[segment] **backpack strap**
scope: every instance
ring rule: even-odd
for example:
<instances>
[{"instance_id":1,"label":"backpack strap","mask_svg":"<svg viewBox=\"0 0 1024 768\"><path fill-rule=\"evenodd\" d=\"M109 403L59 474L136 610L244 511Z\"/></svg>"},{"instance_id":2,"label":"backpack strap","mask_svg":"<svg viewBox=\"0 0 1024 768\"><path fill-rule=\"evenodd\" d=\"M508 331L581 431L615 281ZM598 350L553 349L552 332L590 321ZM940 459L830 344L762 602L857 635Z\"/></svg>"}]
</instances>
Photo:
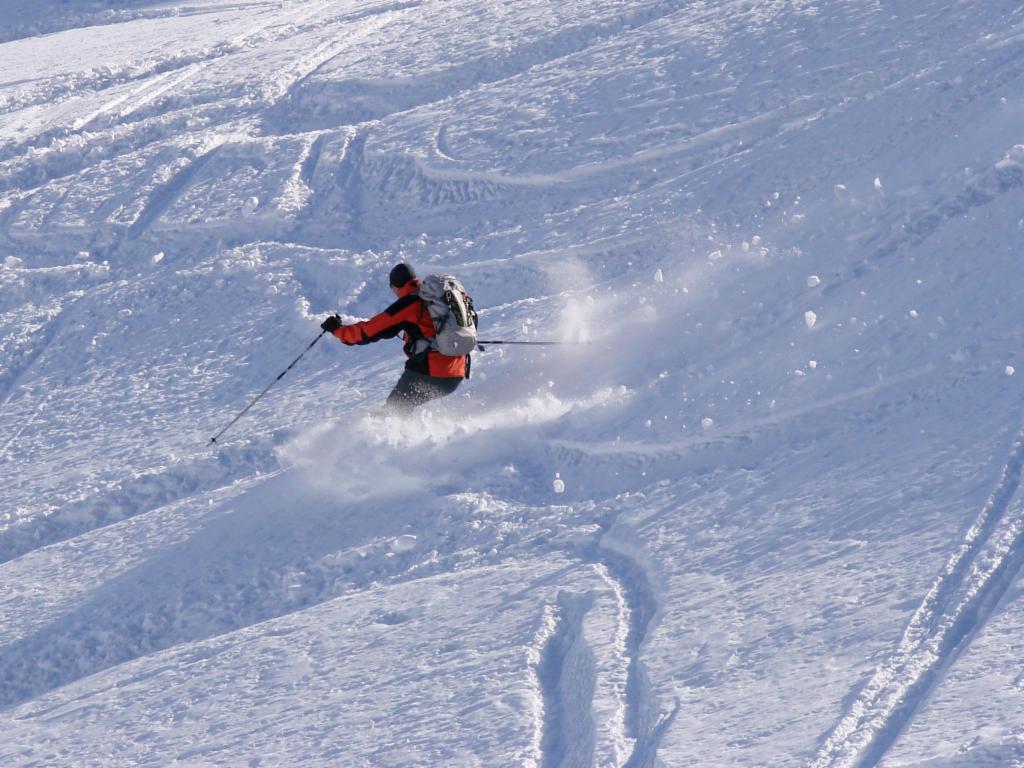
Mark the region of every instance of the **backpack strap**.
<instances>
[{"instance_id":1,"label":"backpack strap","mask_svg":"<svg viewBox=\"0 0 1024 768\"><path fill-rule=\"evenodd\" d=\"M403 350L411 357L415 357L423 355L431 350L434 346L432 340L425 337L419 329L419 324L414 333L410 332L410 337ZM407 295L414 296L419 299L420 305L419 323L422 323L424 313L429 317L429 313L426 302L423 300L418 291L414 291Z\"/></svg>"}]
</instances>

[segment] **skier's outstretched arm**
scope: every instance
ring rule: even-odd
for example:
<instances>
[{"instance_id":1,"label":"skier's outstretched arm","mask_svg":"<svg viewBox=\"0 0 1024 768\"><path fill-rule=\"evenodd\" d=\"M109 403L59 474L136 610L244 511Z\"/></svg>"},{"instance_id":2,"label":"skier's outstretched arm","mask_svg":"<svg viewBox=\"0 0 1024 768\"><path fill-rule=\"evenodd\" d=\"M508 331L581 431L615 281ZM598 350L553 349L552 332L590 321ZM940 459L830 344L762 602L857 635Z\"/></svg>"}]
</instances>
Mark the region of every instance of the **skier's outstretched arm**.
<instances>
[{"instance_id":1,"label":"skier's outstretched arm","mask_svg":"<svg viewBox=\"0 0 1024 768\"><path fill-rule=\"evenodd\" d=\"M347 345L362 345L397 336L400 333L405 332L414 334L419 331L419 320L422 308L419 297L410 295L399 299L382 312L368 320L345 325L330 323L330 318L321 326Z\"/></svg>"}]
</instances>

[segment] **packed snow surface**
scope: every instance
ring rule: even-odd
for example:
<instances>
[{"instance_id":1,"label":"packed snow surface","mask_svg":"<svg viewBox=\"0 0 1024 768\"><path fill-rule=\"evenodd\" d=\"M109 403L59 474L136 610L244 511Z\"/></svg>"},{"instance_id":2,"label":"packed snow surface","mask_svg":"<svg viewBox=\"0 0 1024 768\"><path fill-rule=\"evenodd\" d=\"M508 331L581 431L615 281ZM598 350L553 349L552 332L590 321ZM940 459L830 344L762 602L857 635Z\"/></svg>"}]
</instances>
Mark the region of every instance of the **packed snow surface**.
<instances>
[{"instance_id":1,"label":"packed snow surface","mask_svg":"<svg viewBox=\"0 0 1024 768\"><path fill-rule=\"evenodd\" d=\"M1024 434L1020 294L1024 269L1024 12L1018 0L766 0L759 2L481 0L4 0L0 15L0 766L749 766L837 768L1024 766ZM316 338L323 317L367 318L388 304L387 272L398 261L458 275L475 298L485 339L571 341L563 347L491 346L473 356L473 379L408 420L373 415L403 364L398 341L348 348L325 336L215 445L212 438Z\"/></svg>"}]
</instances>

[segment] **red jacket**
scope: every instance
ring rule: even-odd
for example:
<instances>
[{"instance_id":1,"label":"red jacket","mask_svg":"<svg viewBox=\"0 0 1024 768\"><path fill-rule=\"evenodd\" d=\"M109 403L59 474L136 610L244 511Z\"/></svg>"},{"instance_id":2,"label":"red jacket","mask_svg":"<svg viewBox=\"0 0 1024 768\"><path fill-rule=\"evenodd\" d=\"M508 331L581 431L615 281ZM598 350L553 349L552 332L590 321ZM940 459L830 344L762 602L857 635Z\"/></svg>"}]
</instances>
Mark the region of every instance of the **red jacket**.
<instances>
[{"instance_id":1,"label":"red jacket","mask_svg":"<svg viewBox=\"0 0 1024 768\"><path fill-rule=\"evenodd\" d=\"M419 280L413 280L400 290L400 297L389 307L369 320L341 326L333 334L347 345L363 345L402 334L407 356L406 369L435 377L450 378L466 378L466 356L447 356L433 350L418 354L413 354L414 343L420 339L430 339L436 334L426 306L417 293L421 284Z\"/></svg>"}]
</instances>

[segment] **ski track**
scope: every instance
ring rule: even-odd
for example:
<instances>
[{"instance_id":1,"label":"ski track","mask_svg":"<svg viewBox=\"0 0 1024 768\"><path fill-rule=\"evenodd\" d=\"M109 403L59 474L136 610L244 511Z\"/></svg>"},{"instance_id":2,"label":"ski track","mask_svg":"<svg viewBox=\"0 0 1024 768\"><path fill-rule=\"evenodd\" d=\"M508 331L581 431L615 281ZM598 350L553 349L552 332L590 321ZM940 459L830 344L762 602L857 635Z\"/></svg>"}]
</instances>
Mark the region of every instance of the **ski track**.
<instances>
[{"instance_id":1,"label":"ski track","mask_svg":"<svg viewBox=\"0 0 1024 768\"><path fill-rule=\"evenodd\" d=\"M395 103L375 118L450 98L469 87L461 84L464 79L475 87L508 79L537 66L543 66L580 52L617 34L637 29L670 16L679 10L674 3L659 3L604 22L584 25L559 32L555 36L514 52L493 73L477 71L484 65L478 61L457 65L471 70L463 77L454 70L446 70L437 88L425 87L422 78L415 78L415 104L389 92L387 100ZM529 182L523 179L467 178L460 181L429 179L430 173L416 163L395 158L377 168L380 191L396 192L400 190L419 195L428 205L461 204L499 197L508 191L508 187ZM273 88L291 94L326 63L335 57L350 41L325 44L299 62L284 83ZM266 42L272 42L279 38L263 34L271 27L302 29L301 24L328 7L322 4L292 17L276 18L225 43L233 51ZM353 22L375 15L387 20L393 14L417 7L416 3L401 2L368 9L339 18ZM911 233L927 230L933 211L918 215L910 229ZM330 127L364 121L369 116L335 115ZM102 114L116 109L130 96L121 96L99 110ZM225 54L210 52L202 61L189 64L188 68L203 66ZM878 250L875 258L880 258L899 246L890 244ZM359 81L356 95L364 94L368 84ZM1003 79L1015 77L1016 70L1009 68ZM122 115L134 112L137 106L119 110ZM353 34L359 35L367 31L360 26ZM152 85L144 84L138 91L143 93ZM683 145L692 147L693 139L688 139ZM157 73L158 77L166 76L168 69ZM1011 178L1011 186L1020 185ZM168 85L157 89L161 91L172 86ZM707 171L703 165L698 172Z\"/></svg>"},{"instance_id":2,"label":"ski track","mask_svg":"<svg viewBox=\"0 0 1024 768\"><path fill-rule=\"evenodd\" d=\"M289 68L264 96L266 101L277 102L286 97L338 56L365 41L371 40L378 31L403 13L418 7L418 3L407 3L390 6L386 9L376 9L374 13L367 13L359 18L373 18L373 23L360 25L353 33L342 36L340 40L329 39L319 45L311 52L299 58Z\"/></svg>"},{"instance_id":3,"label":"ski track","mask_svg":"<svg viewBox=\"0 0 1024 768\"><path fill-rule=\"evenodd\" d=\"M1008 150L1003 159L990 168L975 174L959 188L932 202L924 208L906 214L896 228L899 232L885 243L874 250L853 272L854 277L862 277L866 271L880 268L878 264L910 247L921 245L947 222L970 213L974 209L987 205L999 197L1018 190L1024 187L1024 144L1019 144ZM839 287L837 283L829 287L830 292Z\"/></svg>"},{"instance_id":4,"label":"ski track","mask_svg":"<svg viewBox=\"0 0 1024 768\"><path fill-rule=\"evenodd\" d=\"M895 652L875 673L827 737L809 768L871 768L879 763L899 737L942 674L956 660L991 615L1024 564L1024 504L1013 503L1019 491L1024 460L1024 428L1015 441L996 488L910 620Z\"/></svg>"},{"instance_id":5,"label":"ski track","mask_svg":"<svg viewBox=\"0 0 1024 768\"><path fill-rule=\"evenodd\" d=\"M12 708L93 675L167 648L195 643L319 605L347 592L365 589L373 583L392 583L431 574L442 567L432 561L427 566L412 557L393 557L388 536L351 549L339 551L349 534L339 526L319 531L317 548L289 549L278 539L255 540L237 537L237 513L253 523L252 511L218 513L196 523L200 529L175 537L169 548L153 554L125 572L103 583L72 609L20 639L0 647L0 710ZM264 524L283 529L289 511L277 510L259 516ZM149 513L180 516L185 499ZM210 546L219 547L218 557L210 557Z\"/></svg>"},{"instance_id":6,"label":"ski track","mask_svg":"<svg viewBox=\"0 0 1024 768\"><path fill-rule=\"evenodd\" d=\"M446 161L454 163L458 162L452 155L452 151L449 146L448 139L448 125L441 121L434 135L432 148L437 156Z\"/></svg>"},{"instance_id":7,"label":"ski track","mask_svg":"<svg viewBox=\"0 0 1024 768\"><path fill-rule=\"evenodd\" d=\"M27 373L42 356L57 337L62 321L66 321L68 315L81 299L74 301L46 323L43 328L36 332L38 341L29 351L23 363L13 370L9 369L0 380L0 384L4 384L2 398L2 402L4 406L10 403L24 378ZM9 446L9 442L5 446L3 454Z\"/></svg>"},{"instance_id":8,"label":"ski track","mask_svg":"<svg viewBox=\"0 0 1024 768\"><path fill-rule=\"evenodd\" d=\"M379 115L332 114L326 128L336 129L449 99L465 90L504 81L585 51L608 40L664 19L679 11L676 4L663 1L602 21L574 26L515 50L496 64L474 60L441 72L432 85L421 77L411 79L409 95L403 96L401 87L380 96L389 106ZM350 234L355 238L374 230L374 221L363 224L362 201L371 193L366 206L405 210L403 199L414 197L429 207L462 206L486 201L503 200L520 187L518 196L536 197L536 180L478 174L456 174L429 169L414 157L387 155L365 158L361 152L344 157L345 166L355 163L350 171L342 171L348 183L358 177L363 187L347 197L356 203L351 209ZM173 59L156 64L138 87L116 97L77 122L73 132L84 136L89 147L107 141L107 133L91 134L87 130L98 126L104 117L123 120L225 56L283 38L267 31L283 27L301 31L303 22L323 11L329 4L321 4L285 20L275 18L186 62ZM399 2L358 12L342 18L353 22L375 17L371 24L362 24L339 41L329 40L298 60L287 72L276 76L256 101L270 109L256 108L264 123L275 113L274 104L288 102L286 129L277 135L295 135L295 108L290 103L308 78L358 40L364 38L399 15L420 5L414 2ZM141 214L128 229L120 244L136 239L160 217L186 189L203 162L202 156L191 170L186 169L151 195ZM79 151L80 162L58 160L41 174L46 181L78 173L91 152ZM118 143L119 153L162 138L164 132L156 125ZM34 159L20 174L26 178L39 178L37 164L47 164L46 153L30 153ZM358 96L365 96L372 84L354 80ZM321 194L314 192L311 204L316 207ZM303 168L313 170L320 154L314 151L314 164ZM315 219L310 208L302 220ZM7 213L13 215L19 206L11 205ZM11 157L10 149L2 156Z\"/></svg>"},{"instance_id":9,"label":"ski track","mask_svg":"<svg viewBox=\"0 0 1024 768\"><path fill-rule=\"evenodd\" d=\"M204 165L212 159L221 147L217 144L191 160L165 183L151 193L145 206L136 219L125 231L125 241L135 241L167 210L175 203Z\"/></svg>"},{"instance_id":10,"label":"ski track","mask_svg":"<svg viewBox=\"0 0 1024 768\"><path fill-rule=\"evenodd\" d=\"M56 339L62 326L76 316L75 311L81 303L92 295L95 290L104 288L109 282L105 281L86 291L63 307L40 328L33 333L33 337L37 341L30 348L11 353L13 358L23 353L24 359L21 364L8 369L0 379L0 404L7 406L14 398L30 370L44 355ZM0 451L0 457L5 456L8 450L28 425L24 422L16 431L15 435L8 439ZM38 406L29 422L36 417L43 406ZM50 399L49 393L44 399L44 403Z\"/></svg>"},{"instance_id":11,"label":"ski track","mask_svg":"<svg viewBox=\"0 0 1024 768\"><path fill-rule=\"evenodd\" d=\"M112 485L108 491L86 495L65 503L49 514L38 514L22 522L16 521L0 530L0 565L28 553L161 508L193 497L211 493L241 480L280 469L274 453L269 447L223 447L214 457L172 467L162 471L139 474ZM46 400L37 409L45 408Z\"/></svg>"},{"instance_id":12,"label":"ski track","mask_svg":"<svg viewBox=\"0 0 1024 768\"><path fill-rule=\"evenodd\" d=\"M275 87L270 99L275 102L288 96L345 51L365 41L371 40L378 31L405 12L419 7L420 2L408 2L374 9L355 16L352 20L360 20L373 18L373 23L361 25L354 31L338 40L330 39L318 46L310 53L301 57L290 67L290 71Z\"/></svg>"},{"instance_id":13,"label":"ski track","mask_svg":"<svg viewBox=\"0 0 1024 768\"><path fill-rule=\"evenodd\" d=\"M51 19L9 28L0 35L0 43L9 42L58 33L84 27L105 27L138 20L160 19L189 16L202 16L230 10L250 10L262 7L267 8L279 8L282 3L273 1L259 2L227 3L209 8L181 6L170 9L105 9L95 12L62 13L59 19Z\"/></svg>"},{"instance_id":14,"label":"ski track","mask_svg":"<svg viewBox=\"0 0 1024 768\"><path fill-rule=\"evenodd\" d=\"M124 571L104 581L77 604L0 649L0 709L11 708L101 672L164 649L222 635L290 613L306 609L373 584L406 582L459 568L471 568L478 560L466 552L492 546L497 528L474 528L471 540L439 531L407 554L395 554L392 538L405 530L401 523L380 515L364 540L351 541L352 520L366 517L363 501L311 510L298 518L287 493L275 503L254 507L252 500L265 492L262 481L278 482L288 470L260 478L246 449L241 449L236 465L224 466L220 454L201 468L187 467L160 475L139 477L134 485L126 484L100 499L82 498L82 510L101 511L122 504L128 513L103 530L91 526L88 539L70 540L73 529L36 525L44 538L55 531L64 557L74 557L74 551L159 531L162 543ZM580 630L591 598L565 593L551 609L551 632L536 643L535 673L539 713L538 739L554 753L582 755L590 737L577 713L590 702L590 652ZM442 528L466 530L469 522L478 520L477 508L445 503L451 514ZM11 539L9 546L21 546L32 537ZM225 500L224 506L204 503L217 497ZM582 758L570 757L572 765L588 765ZM235 483L217 484L238 475ZM552 757L544 765L561 764ZM383 624L393 619L382 614Z\"/></svg>"},{"instance_id":15,"label":"ski track","mask_svg":"<svg viewBox=\"0 0 1024 768\"><path fill-rule=\"evenodd\" d=\"M156 74L136 88L123 95L108 102L87 115L76 120L72 125L71 133L95 132L101 128L110 128L109 124L103 126L99 125L100 119L110 116L116 121L123 121L167 93L179 87L202 71L203 64L193 63L178 71L170 70Z\"/></svg>"},{"instance_id":16,"label":"ski track","mask_svg":"<svg viewBox=\"0 0 1024 768\"><path fill-rule=\"evenodd\" d=\"M657 596L642 564L608 538L619 514L614 513L600 521L600 540L570 548L570 555L594 569L614 599L616 615L616 634L606 642L613 653L613 666L625 672L621 680L614 673L606 683L614 687L619 706L612 720L604 724L606 732L594 733L592 706L596 684L593 653L582 637L582 621L595 602L593 596L560 593L556 606L547 605L530 656L536 684L542 703L541 712L536 713L535 764L541 768L572 768L592 765L596 748L602 744L614 757L614 764L623 768L655 768L661 737L676 717L680 705L678 699L673 709L661 715L640 655L658 610Z\"/></svg>"},{"instance_id":17,"label":"ski track","mask_svg":"<svg viewBox=\"0 0 1024 768\"><path fill-rule=\"evenodd\" d=\"M663 733L675 717L679 707L678 700L672 712L659 716L657 701L653 694L641 656L644 644L658 609L657 599L644 568L638 561L626 553L615 548L602 537L602 542L586 556L593 559L601 574L609 583L619 602L621 622L626 630L619 643L627 671L626 685L623 696L625 735L633 743L627 758L621 765L625 768L653 768L656 764L658 747Z\"/></svg>"},{"instance_id":18,"label":"ski track","mask_svg":"<svg viewBox=\"0 0 1024 768\"><path fill-rule=\"evenodd\" d=\"M535 685L542 703L541 711L535 713L537 724L534 742L534 765L538 768L584 768L593 764L595 745L594 724L590 709L595 685L594 656L583 635L583 619L593 604L593 596L560 592L556 604L546 606L530 659L535 679Z\"/></svg>"},{"instance_id":19,"label":"ski track","mask_svg":"<svg viewBox=\"0 0 1024 768\"><path fill-rule=\"evenodd\" d=\"M326 133L321 133L311 143L307 152L301 163L299 179L306 187L312 188L314 175L319 164L324 144L326 140Z\"/></svg>"},{"instance_id":20,"label":"ski track","mask_svg":"<svg viewBox=\"0 0 1024 768\"><path fill-rule=\"evenodd\" d=\"M331 112L328 125L323 124L321 116L315 116L316 124L304 126L305 131L371 122L413 109L445 101L467 91L502 83L534 69L544 68L564 59L584 52L622 34L632 32L665 19L681 11L678 2L653 2L646 7L617 14L611 19L574 25L532 42L523 44L498 59L489 57L469 60L436 72L390 82L385 86L375 86L363 78L330 82L327 86L336 102L343 105L357 97L372 95L383 105L373 109L360 105L348 108L343 107ZM298 115L305 110L291 110L289 124L294 125ZM405 9L402 4L397 4L400 11Z\"/></svg>"},{"instance_id":21,"label":"ski track","mask_svg":"<svg viewBox=\"0 0 1024 768\"><path fill-rule=\"evenodd\" d=\"M27 429L35 424L40 415L46 410L53 395L53 391L49 390L46 394L33 409L28 418L24 420L14 433L5 442L0 450L0 460L7 460L10 456L10 450L17 442L20 437ZM9 402L13 394L13 388L12 391L4 400L4 406ZM2 532L0 532L0 537L2 537Z\"/></svg>"},{"instance_id":22,"label":"ski track","mask_svg":"<svg viewBox=\"0 0 1024 768\"><path fill-rule=\"evenodd\" d=\"M1024 512L1014 507L1024 465L1024 429L1016 439L996 489L910 621L892 658L879 668L822 745L812 768L872 768L884 758L940 676L982 627L1024 563ZM387 93L381 114L334 111L300 160L298 178L309 188L319 174L333 173L330 189L313 194L307 214L343 196L357 233L365 210L382 199L389 209L401 195L416 195L426 206L459 205L501 199L516 189L520 195L536 195L538 185L586 182L593 174L616 170L616 165L582 166L562 176L523 178L437 172L412 157L364 154L367 132L354 129L347 137L340 161L320 163L330 132L449 99L471 88L498 83L587 50L613 36L653 23L680 10L677 3L664 2L606 21L575 26L518 49L495 66L475 59L444 71L434 80L415 78ZM226 573L230 584L207 583L208 593L183 579L156 593L157 628L148 628L149 614L129 580L96 593L87 606L15 647L0 648L0 679L8 684L0 708L16 704L95 672L177 642L186 642L226 629L222 622L196 628L211 613L254 573L266 584L286 580L292 564L269 562ZM534 752L536 768L591 766L598 739L591 714L596 678L594 653L582 629L594 602L593 594L562 593L546 607L529 658L538 698ZM601 539L572 553L598 572L616 601L617 635L609 641L627 675L620 691L621 717L612 736L623 746L616 763L623 768L654 768L660 741L680 709L660 713L642 659L643 647L658 613L658 598L642 563L616 544L611 534L617 515L603 521ZM223 450L217 458L130 478L107 492L78 499L53 514L0 530L0 564L52 544L222 488L228 483L272 468L272 453L225 458ZM56 82L37 102L59 103L86 87L100 90L139 80L139 84L75 121L65 135L106 129L131 117L226 56L287 38L332 4L324 2L273 19L192 58L176 57L155 62L144 75L111 74ZM947 222L1024 185L1020 153L1014 147L1004 163L972 177L964 186L906 215L899 232L870 251L863 268L925 241ZM728 440L864 396L930 371L931 366L898 380L866 388L709 435L660 445L555 443L570 451L620 460L623 455L661 455ZM348 22L377 16L377 26L360 27L341 41L326 41L298 60L263 94L267 100L298 98L314 76L352 45L352 38L371 33L397 13L420 6L421 2L397 2L339 17ZM149 231L221 148L217 145L198 155L154 190L114 250L126 248ZM744 131L771 116L767 113L736 126L729 126L621 163L623 167L716 144L725 130ZM228 630L297 608L275 592L228 620ZM117 647L109 655L80 653L78 635L89 637L87 622L100 619L99 633L117 634ZM47 406L49 394L0 450L1 460ZM432 146L440 158L454 163L444 123L439 124ZM22 375L45 350L48 338L11 382L3 402L11 401ZM750 152L749 146L694 169L694 175ZM161 126L137 130L141 147L162 134ZM1018 70L1008 66L997 83L974 96L983 95L1018 76ZM193 615L173 616L176 605L197 597L200 604L182 610ZM313 601L332 597L333 587L323 586ZM352 80L355 95L364 95L370 86ZM59 168L47 181L78 172ZM754 145L779 136L768 135L754 138ZM0 160L16 149L0 147ZM173 627L176 617L185 621L185 629ZM832 280L825 290L834 292L840 283ZM34 664L48 672L22 671ZM14 216L13 204L2 215Z\"/></svg>"},{"instance_id":23,"label":"ski track","mask_svg":"<svg viewBox=\"0 0 1024 768\"><path fill-rule=\"evenodd\" d=\"M109 67L89 73L55 77L48 88L19 100L9 100L2 109L6 112L42 104L58 104L83 92L101 91L114 86L134 81L141 81L181 69L189 69L194 65L206 66L216 61L240 52L287 39L304 30L303 24L332 5L331 0L314 4L294 3L300 10L272 16L264 22L232 38L195 52L185 53L151 61L143 71L135 71L139 65L129 65L116 72L111 72ZM107 104L112 107L122 100L119 96ZM276 28L284 30L276 35L270 31ZM144 89L148 86L144 82L140 88Z\"/></svg>"},{"instance_id":24,"label":"ski track","mask_svg":"<svg viewBox=\"0 0 1024 768\"><path fill-rule=\"evenodd\" d=\"M52 92L46 92L33 102L52 104L86 91L97 91L128 82L139 81L139 85L105 103L67 127L48 131L17 143L0 144L0 163L21 159L30 163L21 176L37 179L44 161L36 158L40 145L51 145L56 140L75 136L82 137L88 151L80 150L82 164L59 163L56 172L43 174L43 181L36 189L57 178L78 173L98 158L139 149L154 140L163 140L168 129L167 115L157 115L157 127L141 130L136 141L111 142L110 131L154 101L200 75L206 69L224 58L268 44L272 44L308 30L302 24L331 6L331 2L322 2L293 14L274 18L251 30L199 53L174 56L154 62L145 72L128 75L97 74L95 83L79 75L71 76L72 82ZM415 5L400 3L394 7L372 8L349 16L354 21ZM267 34L267 30L277 26L285 28L285 33L276 36ZM309 56L299 58L300 63L308 67ZM319 67L324 60L317 60L312 66ZM187 112L194 112L197 106L193 103ZM18 104L19 109L32 104ZM295 78L305 76L303 70ZM11 111L8 104L4 111Z\"/></svg>"}]
</instances>

